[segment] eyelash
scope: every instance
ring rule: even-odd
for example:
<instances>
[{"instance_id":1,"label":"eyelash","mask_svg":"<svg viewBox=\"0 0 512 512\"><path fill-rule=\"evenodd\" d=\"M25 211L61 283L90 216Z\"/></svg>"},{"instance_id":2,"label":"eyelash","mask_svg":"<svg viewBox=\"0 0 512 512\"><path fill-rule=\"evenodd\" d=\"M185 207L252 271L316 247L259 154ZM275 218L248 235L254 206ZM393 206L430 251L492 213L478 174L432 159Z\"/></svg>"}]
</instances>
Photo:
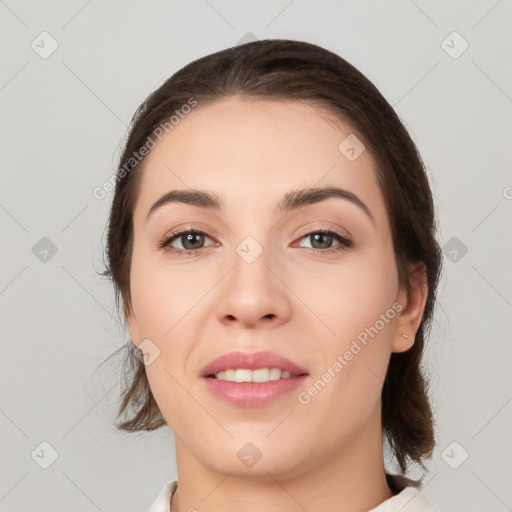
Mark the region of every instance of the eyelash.
<instances>
[{"instance_id":1,"label":"eyelash","mask_svg":"<svg viewBox=\"0 0 512 512\"><path fill-rule=\"evenodd\" d=\"M340 252L352 246L353 242L349 239L332 228L319 228L312 231L301 233L299 240L311 235L320 233L325 234L334 235L335 239L341 243L339 245L329 249L320 249L310 248L309 250L316 255L323 255ZM178 232L172 232L172 235L165 238L160 242L158 244L158 248L172 254L176 254L180 256L188 257L195 256L197 252L204 248L188 250L177 249L170 246L171 243L182 236L188 234L195 234L204 235L210 238L214 238L206 231L189 229Z\"/></svg>"}]
</instances>

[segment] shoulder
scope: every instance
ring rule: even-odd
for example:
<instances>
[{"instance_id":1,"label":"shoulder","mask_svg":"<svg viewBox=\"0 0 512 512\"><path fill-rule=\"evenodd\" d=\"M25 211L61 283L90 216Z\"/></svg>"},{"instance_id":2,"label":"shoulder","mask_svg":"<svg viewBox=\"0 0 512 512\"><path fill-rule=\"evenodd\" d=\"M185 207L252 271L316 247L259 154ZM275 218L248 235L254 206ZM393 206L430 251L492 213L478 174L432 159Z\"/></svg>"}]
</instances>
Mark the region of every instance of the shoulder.
<instances>
[{"instance_id":1,"label":"shoulder","mask_svg":"<svg viewBox=\"0 0 512 512\"><path fill-rule=\"evenodd\" d=\"M441 512L438 510L433 508L420 490L414 487L407 487L400 492L369 511L370 512Z\"/></svg>"},{"instance_id":2,"label":"shoulder","mask_svg":"<svg viewBox=\"0 0 512 512\"><path fill-rule=\"evenodd\" d=\"M420 485L418 481L412 480L402 475L386 473L386 478L389 486L394 495L368 512L441 512L432 507L424 495L420 492Z\"/></svg>"},{"instance_id":3,"label":"shoulder","mask_svg":"<svg viewBox=\"0 0 512 512\"><path fill-rule=\"evenodd\" d=\"M147 512L170 512L170 506L171 498L177 487L177 480L166 483L163 487L157 497L146 511Z\"/></svg>"},{"instance_id":4,"label":"shoulder","mask_svg":"<svg viewBox=\"0 0 512 512\"><path fill-rule=\"evenodd\" d=\"M442 512L432 507L426 498L416 486L409 485L405 485L409 482L414 482L400 475L387 475L388 481L392 490L398 493L393 496L368 512ZM166 483L163 487L157 497L146 512L170 512L170 504L172 496L177 488L177 480Z\"/></svg>"}]
</instances>

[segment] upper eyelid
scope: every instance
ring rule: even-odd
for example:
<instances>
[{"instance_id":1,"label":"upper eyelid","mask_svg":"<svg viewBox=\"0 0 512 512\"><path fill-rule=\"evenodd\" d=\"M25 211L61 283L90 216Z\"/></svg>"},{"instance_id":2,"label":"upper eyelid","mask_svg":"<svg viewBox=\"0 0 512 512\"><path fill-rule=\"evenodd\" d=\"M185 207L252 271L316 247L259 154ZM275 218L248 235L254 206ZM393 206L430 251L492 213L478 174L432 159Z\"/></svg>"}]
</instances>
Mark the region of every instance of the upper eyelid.
<instances>
[{"instance_id":1,"label":"upper eyelid","mask_svg":"<svg viewBox=\"0 0 512 512\"><path fill-rule=\"evenodd\" d=\"M314 233L318 231L327 230L331 231L351 240L353 236L345 229L341 229L331 223L327 221L318 221L318 223L314 225L300 230L298 234L299 236L303 236ZM320 224L320 222L327 222L327 225L323 224ZM345 234L342 232L345 231Z\"/></svg>"}]
</instances>

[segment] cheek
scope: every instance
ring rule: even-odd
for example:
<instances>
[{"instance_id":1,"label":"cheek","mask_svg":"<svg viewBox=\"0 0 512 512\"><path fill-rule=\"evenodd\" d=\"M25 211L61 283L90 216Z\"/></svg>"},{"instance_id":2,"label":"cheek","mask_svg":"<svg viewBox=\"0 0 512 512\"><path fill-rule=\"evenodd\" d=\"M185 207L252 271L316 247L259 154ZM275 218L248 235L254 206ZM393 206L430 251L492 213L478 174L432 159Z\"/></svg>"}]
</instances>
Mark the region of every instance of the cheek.
<instances>
[{"instance_id":1,"label":"cheek","mask_svg":"<svg viewBox=\"0 0 512 512\"><path fill-rule=\"evenodd\" d=\"M315 281L315 287L310 287L307 302L311 309L316 312L323 322L318 330L318 360L317 369L310 386L301 397L304 409L312 417L318 418L325 432L344 443L365 423L379 401L390 355L392 325L397 312L392 308L396 294L396 274L380 260L378 265L370 259L365 261L361 258L356 262L340 267ZM305 325L305 332L311 332L311 326Z\"/></svg>"},{"instance_id":2,"label":"cheek","mask_svg":"<svg viewBox=\"0 0 512 512\"><path fill-rule=\"evenodd\" d=\"M393 261L389 262L369 254L348 259L343 264L326 267L320 272L311 274L306 281L297 280L295 286L300 288L298 295L309 309L315 313L321 321L322 328L325 332L325 339L328 339L329 331L333 340L339 340L340 346L346 341L373 325L379 320L381 314L385 314L394 303L398 289L396 269Z\"/></svg>"},{"instance_id":3,"label":"cheek","mask_svg":"<svg viewBox=\"0 0 512 512\"><path fill-rule=\"evenodd\" d=\"M142 252L138 253L134 252L132 263L131 281L130 285L133 305L141 335L146 337L165 338L172 336L172 332L182 319L186 321L185 316L213 285L213 276L204 276L190 272L180 265L167 266L164 259Z\"/></svg>"},{"instance_id":4,"label":"cheek","mask_svg":"<svg viewBox=\"0 0 512 512\"><path fill-rule=\"evenodd\" d=\"M158 357L150 364L146 366L146 373L153 393L160 407L166 408L164 404L190 400L190 398L182 389L177 382L183 382L190 356L190 352L194 350L196 340L203 337L200 328L202 315L209 314L205 309L209 299L208 292L215 285L216 277L206 268L201 269L196 264L193 271L191 266L175 264L171 265L163 258L158 258L144 250L134 251L132 260L131 285L132 303L141 340L148 338L155 344L159 351Z\"/></svg>"},{"instance_id":5,"label":"cheek","mask_svg":"<svg viewBox=\"0 0 512 512\"><path fill-rule=\"evenodd\" d=\"M369 253L347 261L345 265L334 266L322 276L318 275L314 286L310 286L308 292L304 286L304 300L322 321L318 330L321 343L317 378L324 382L330 381L317 404L323 402L325 406L336 402L339 406L338 411L367 408L367 413L379 398L391 351L392 327L397 314L393 306L397 291L397 275L392 256L387 258L381 250L379 258Z\"/></svg>"}]
</instances>

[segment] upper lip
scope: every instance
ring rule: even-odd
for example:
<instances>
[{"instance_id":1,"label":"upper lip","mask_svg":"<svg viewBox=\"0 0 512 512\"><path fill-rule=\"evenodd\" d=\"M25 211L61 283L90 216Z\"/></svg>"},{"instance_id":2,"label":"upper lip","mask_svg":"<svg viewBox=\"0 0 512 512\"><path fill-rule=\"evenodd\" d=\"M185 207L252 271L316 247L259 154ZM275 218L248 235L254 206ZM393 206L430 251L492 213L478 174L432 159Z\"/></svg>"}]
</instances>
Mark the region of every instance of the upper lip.
<instances>
[{"instance_id":1,"label":"upper lip","mask_svg":"<svg viewBox=\"0 0 512 512\"><path fill-rule=\"evenodd\" d=\"M212 360L205 366L201 372L201 377L206 377L228 369L249 369L253 370L261 368L278 368L296 375L307 374L307 371L292 361L274 352L268 351L263 351L251 353L237 351L233 351L222 355Z\"/></svg>"}]
</instances>

